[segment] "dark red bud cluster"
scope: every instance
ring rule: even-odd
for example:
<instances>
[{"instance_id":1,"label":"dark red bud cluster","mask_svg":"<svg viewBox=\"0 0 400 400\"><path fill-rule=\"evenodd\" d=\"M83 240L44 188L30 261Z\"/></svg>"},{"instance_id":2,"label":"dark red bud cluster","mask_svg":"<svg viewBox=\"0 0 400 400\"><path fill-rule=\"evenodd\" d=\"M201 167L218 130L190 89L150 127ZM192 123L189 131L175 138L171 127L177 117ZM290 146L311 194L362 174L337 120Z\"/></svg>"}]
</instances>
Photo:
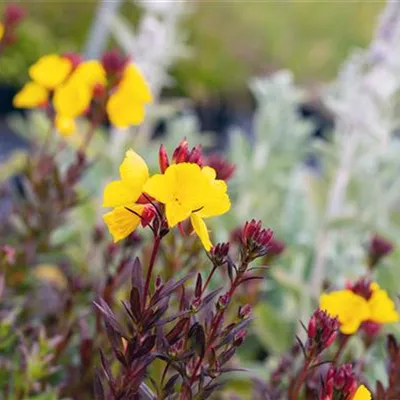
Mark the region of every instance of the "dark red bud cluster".
<instances>
[{"instance_id":1,"label":"dark red bud cluster","mask_svg":"<svg viewBox=\"0 0 400 400\"><path fill-rule=\"evenodd\" d=\"M218 243L217 245L213 246L210 252L210 256L212 261L215 266L219 266L223 264L224 264L227 259L229 252L230 245L228 241L227 243Z\"/></svg>"},{"instance_id":2,"label":"dark red bud cluster","mask_svg":"<svg viewBox=\"0 0 400 400\"><path fill-rule=\"evenodd\" d=\"M263 228L261 221L257 221L253 219L253 220L246 222L244 227L242 231L242 247L243 245L242 253L245 253L250 261L267 254L271 240L273 236L272 230Z\"/></svg>"},{"instance_id":3,"label":"dark red bud cluster","mask_svg":"<svg viewBox=\"0 0 400 400\"><path fill-rule=\"evenodd\" d=\"M336 394L340 394L344 399L351 399L356 391L358 386L358 382L353 370L352 364L347 364L340 367L331 367L326 375L326 379L323 386L323 393L321 398L325 400L330 400L334 398Z\"/></svg>"},{"instance_id":4,"label":"dark red bud cluster","mask_svg":"<svg viewBox=\"0 0 400 400\"><path fill-rule=\"evenodd\" d=\"M309 357L315 357L323 351L331 346L334 342L337 336L339 327L339 323L337 319L330 316L324 311L320 309L317 309L312 316L309 322L307 330L307 334L308 338L306 346L306 351Z\"/></svg>"},{"instance_id":5,"label":"dark red bud cluster","mask_svg":"<svg viewBox=\"0 0 400 400\"><path fill-rule=\"evenodd\" d=\"M282 254L286 247L284 242L280 240L273 237L270 242L268 248L268 253L275 256L280 256L278 255Z\"/></svg>"},{"instance_id":6,"label":"dark red bud cluster","mask_svg":"<svg viewBox=\"0 0 400 400\"><path fill-rule=\"evenodd\" d=\"M212 167L216 172L216 178L221 180L228 181L233 175L235 171L236 166L225 159L224 157L217 153L214 153L206 158L205 165Z\"/></svg>"},{"instance_id":7,"label":"dark red bud cluster","mask_svg":"<svg viewBox=\"0 0 400 400\"><path fill-rule=\"evenodd\" d=\"M360 278L359 280L354 283L348 283L346 284L346 288L352 291L356 294L368 300L371 298L372 294L371 285L371 281L368 279L364 278Z\"/></svg>"},{"instance_id":8,"label":"dark red bud cluster","mask_svg":"<svg viewBox=\"0 0 400 400\"><path fill-rule=\"evenodd\" d=\"M368 263L370 268L374 268L381 260L383 258L393 252L394 247L392 243L387 239L379 235L375 234L372 238L369 245L368 252Z\"/></svg>"},{"instance_id":9,"label":"dark red bud cluster","mask_svg":"<svg viewBox=\"0 0 400 400\"><path fill-rule=\"evenodd\" d=\"M125 56L117 49L113 49L103 53L101 60L104 69L109 76L120 76L125 68L127 63L129 62L129 58Z\"/></svg>"},{"instance_id":10,"label":"dark red bud cluster","mask_svg":"<svg viewBox=\"0 0 400 400\"><path fill-rule=\"evenodd\" d=\"M26 14L25 10L20 6L16 4L9 4L5 7L3 20L6 27L7 26L14 26L18 24L25 18Z\"/></svg>"},{"instance_id":11,"label":"dark red bud cluster","mask_svg":"<svg viewBox=\"0 0 400 400\"><path fill-rule=\"evenodd\" d=\"M2 22L4 26L4 33L1 41L5 46L10 45L15 42L16 38L15 29L25 17L26 13L24 9L20 6L16 4L8 4L5 8Z\"/></svg>"},{"instance_id":12,"label":"dark red bud cluster","mask_svg":"<svg viewBox=\"0 0 400 400\"><path fill-rule=\"evenodd\" d=\"M370 321L366 321L362 323L361 327L361 331L365 334L368 339L369 340L373 340L381 333L383 326L383 325L376 322Z\"/></svg>"},{"instance_id":13,"label":"dark red bud cluster","mask_svg":"<svg viewBox=\"0 0 400 400\"><path fill-rule=\"evenodd\" d=\"M173 153L172 158L173 163L177 164L186 162L191 163L195 163L202 167L204 165L202 150L200 145L196 146L189 150L189 145L186 139L183 139L176 148Z\"/></svg>"}]
</instances>

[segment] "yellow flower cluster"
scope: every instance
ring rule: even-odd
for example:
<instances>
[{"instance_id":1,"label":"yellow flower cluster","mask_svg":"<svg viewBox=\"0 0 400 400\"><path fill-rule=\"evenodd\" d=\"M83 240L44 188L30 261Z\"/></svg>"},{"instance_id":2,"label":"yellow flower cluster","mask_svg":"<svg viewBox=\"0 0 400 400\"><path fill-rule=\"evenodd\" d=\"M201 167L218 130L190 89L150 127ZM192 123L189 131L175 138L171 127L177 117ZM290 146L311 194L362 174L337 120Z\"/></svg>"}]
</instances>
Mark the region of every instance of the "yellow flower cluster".
<instances>
[{"instance_id":1,"label":"yellow flower cluster","mask_svg":"<svg viewBox=\"0 0 400 400\"><path fill-rule=\"evenodd\" d=\"M127 63L123 71L122 76L116 85L108 87L106 72L100 62L95 60L80 62L75 69L71 60L67 57L51 54L43 57L30 67L29 72L32 81L27 83L14 98L14 106L20 108L35 108L47 103L52 95L55 114L55 125L61 134L68 135L74 132L76 128L75 123L76 118L84 114L89 108L93 99L94 91L96 87L104 88L107 97L105 107L109 119L115 126L123 128L143 122L145 105L153 100L149 87L139 69L134 63Z\"/></svg>"},{"instance_id":2,"label":"yellow flower cluster","mask_svg":"<svg viewBox=\"0 0 400 400\"><path fill-rule=\"evenodd\" d=\"M136 229L140 222L144 205L137 202L141 194L145 193L149 196L165 206L165 214L169 227L173 227L189 217L194 230L201 240L203 245L208 252L212 246L204 219L223 214L229 210L230 202L227 192L227 187L224 181L216 179L216 171L210 167L202 167L194 163L182 163L169 165L163 174L156 174L150 177L147 166L143 159L132 150L129 150L120 168L120 180L109 183L105 189L103 206L115 208L110 212L104 215L104 219L115 241L123 239Z\"/></svg>"},{"instance_id":3,"label":"yellow flower cluster","mask_svg":"<svg viewBox=\"0 0 400 400\"><path fill-rule=\"evenodd\" d=\"M349 289L337 291L327 294L322 294L320 298L320 308L333 316L337 316L341 325L340 328L341 332L348 335L356 333L363 322L370 321L380 324L393 323L399 321L399 315L395 308L395 304L390 298L385 290L381 289L377 283L371 283L370 288L372 295L368 300Z\"/></svg>"}]
</instances>

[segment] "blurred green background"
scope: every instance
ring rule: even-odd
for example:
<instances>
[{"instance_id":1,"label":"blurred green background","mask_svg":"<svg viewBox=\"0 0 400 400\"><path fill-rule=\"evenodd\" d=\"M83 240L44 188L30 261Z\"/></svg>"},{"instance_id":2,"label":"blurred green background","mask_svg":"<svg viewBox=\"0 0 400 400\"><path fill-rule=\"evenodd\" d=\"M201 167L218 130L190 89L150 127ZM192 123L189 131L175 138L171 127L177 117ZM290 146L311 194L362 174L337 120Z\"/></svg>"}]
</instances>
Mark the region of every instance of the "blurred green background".
<instances>
[{"instance_id":1,"label":"blurred green background","mask_svg":"<svg viewBox=\"0 0 400 400\"><path fill-rule=\"evenodd\" d=\"M285 0L271 1L221 0L203 1L191 1L190 7L194 9L181 28L188 34L192 51L191 58L180 62L174 69L173 73L177 81L175 93L197 97L219 92L240 92L246 89L248 77L281 68L288 68L294 71L297 82L310 83L329 80L335 76L339 66L352 49L366 45L370 39L375 26L375 21L384 4L384 0L372 1L365 0L353 1L313 1ZM51 1L22 1L30 18L20 27L20 40L7 51L0 63L0 80L19 84L26 80L27 67L41 55L53 51L79 50L83 48L98 1ZM121 14L135 25L141 12L131 1L126 1L121 8Z\"/></svg>"}]
</instances>

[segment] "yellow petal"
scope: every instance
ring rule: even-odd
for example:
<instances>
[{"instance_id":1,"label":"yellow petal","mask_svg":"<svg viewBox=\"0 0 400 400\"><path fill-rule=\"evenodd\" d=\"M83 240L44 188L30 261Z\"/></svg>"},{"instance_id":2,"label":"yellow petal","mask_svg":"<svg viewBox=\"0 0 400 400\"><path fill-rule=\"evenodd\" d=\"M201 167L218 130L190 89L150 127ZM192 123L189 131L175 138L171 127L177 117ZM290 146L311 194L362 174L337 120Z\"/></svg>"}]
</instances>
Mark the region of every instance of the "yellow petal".
<instances>
[{"instance_id":1,"label":"yellow petal","mask_svg":"<svg viewBox=\"0 0 400 400\"><path fill-rule=\"evenodd\" d=\"M190 216L191 212L191 210L182 205L178 202L177 201L173 201L166 204L166 216L168 223L169 227L173 227L179 223L185 220Z\"/></svg>"},{"instance_id":2,"label":"yellow petal","mask_svg":"<svg viewBox=\"0 0 400 400\"><path fill-rule=\"evenodd\" d=\"M151 177L147 181L144 186L143 191L151 196L161 203L165 204L174 200L173 195L173 190L175 186L174 175L168 174L156 174Z\"/></svg>"},{"instance_id":3,"label":"yellow petal","mask_svg":"<svg viewBox=\"0 0 400 400\"><path fill-rule=\"evenodd\" d=\"M382 289L376 289L373 293L368 303L369 308L370 312L370 320L374 322L382 324L387 323L393 323L399 321L399 315L395 307L395 303L391 300L386 291Z\"/></svg>"},{"instance_id":4,"label":"yellow petal","mask_svg":"<svg viewBox=\"0 0 400 400\"><path fill-rule=\"evenodd\" d=\"M57 88L54 95L53 101L56 112L62 115L67 117L74 118L83 114L88 108L90 104L92 94L89 88L85 85L80 85L67 81L67 83Z\"/></svg>"},{"instance_id":5,"label":"yellow petal","mask_svg":"<svg viewBox=\"0 0 400 400\"><path fill-rule=\"evenodd\" d=\"M126 128L133 125L140 125L143 121L145 117L145 108L143 103L136 101L132 101L131 95L119 89L117 89L110 97L107 103L106 110L107 108L107 114L111 123L117 127L122 128Z\"/></svg>"},{"instance_id":6,"label":"yellow petal","mask_svg":"<svg viewBox=\"0 0 400 400\"><path fill-rule=\"evenodd\" d=\"M202 173L206 175L209 180L210 178L210 181L214 181L216 177L216 171L212 167L206 166L201 169Z\"/></svg>"},{"instance_id":7,"label":"yellow petal","mask_svg":"<svg viewBox=\"0 0 400 400\"><path fill-rule=\"evenodd\" d=\"M215 193L209 192L209 197L206 201L203 206L196 214L203 218L207 218L224 214L230 209L231 205L229 197L226 193Z\"/></svg>"},{"instance_id":8,"label":"yellow petal","mask_svg":"<svg viewBox=\"0 0 400 400\"><path fill-rule=\"evenodd\" d=\"M139 216L123 207L116 207L114 210L104 215L103 218L108 227L109 230L112 235L115 243L125 238L137 228L141 220ZM144 207L143 205L132 204L127 206L131 210L141 215Z\"/></svg>"},{"instance_id":9,"label":"yellow petal","mask_svg":"<svg viewBox=\"0 0 400 400\"><path fill-rule=\"evenodd\" d=\"M13 105L18 108L34 108L42 105L47 102L48 96L48 91L44 87L39 84L35 82L27 82L23 87L15 96L13 100Z\"/></svg>"},{"instance_id":10,"label":"yellow petal","mask_svg":"<svg viewBox=\"0 0 400 400\"><path fill-rule=\"evenodd\" d=\"M349 290L342 290L340 291L336 291L329 294L322 294L320 298L320 308L329 314L334 317L338 317L341 332L345 334L354 334L358 329L362 322L369 320L369 308L366 300L362 297Z\"/></svg>"},{"instance_id":11,"label":"yellow petal","mask_svg":"<svg viewBox=\"0 0 400 400\"><path fill-rule=\"evenodd\" d=\"M4 26L0 21L0 41L3 37L4 33Z\"/></svg>"},{"instance_id":12,"label":"yellow petal","mask_svg":"<svg viewBox=\"0 0 400 400\"><path fill-rule=\"evenodd\" d=\"M141 103L148 103L153 101L152 95L149 87L142 73L136 64L131 63L126 66L124 71L122 80L119 86L128 92L129 92L131 97L137 101Z\"/></svg>"},{"instance_id":13,"label":"yellow petal","mask_svg":"<svg viewBox=\"0 0 400 400\"><path fill-rule=\"evenodd\" d=\"M194 230L200 239L206 251L210 251L211 247L212 249L212 244L210 240L209 235L206 224L205 223L202 218L201 218L195 214L191 214L190 219Z\"/></svg>"},{"instance_id":14,"label":"yellow petal","mask_svg":"<svg viewBox=\"0 0 400 400\"><path fill-rule=\"evenodd\" d=\"M75 132L76 130L76 124L74 119L57 114L55 120L55 125L60 134L64 136L68 136Z\"/></svg>"},{"instance_id":15,"label":"yellow petal","mask_svg":"<svg viewBox=\"0 0 400 400\"><path fill-rule=\"evenodd\" d=\"M72 70L72 63L66 58L61 57L55 54L51 54L42 57L33 65L30 67L29 72L31 79L48 89L54 89L64 81Z\"/></svg>"},{"instance_id":16,"label":"yellow petal","mask_svg":"<svg viewBox=\"0 0 400 400\"><path fill-rule=\"evenodd\" d=\"M142 157L141 157L133 150L131 149L126 152L124 161L122 163L119 170L121 179L123 183L130 186L134 189L136 189L139 191L138 198L142 191L143 191L143 187L149 177L148 167Z\"/></svg>"},{"instance_id":17,"label":"yellow petal","mask_svg":"<svg viewBox=\"0 0 400 400\"><path fill-rule=\"evenodd\" d=\"M95 60L91 60L80 63L71 75L69 81L74 84L87 86L89 89L93 89L94 85L98 84L105 85L107 82L106 77L106 73L102 65L99 61Z\"/></svg>"},{"instance_id":18,"label":"yellow petal","mask_svg":"<svg viewBox=\"0 0 400 400\"><path fill-rule=\"evenodd\" d=\"M179 164L174 164L167 168L164 174L170 178L174 198L185 207L194 211L201 209L206 202L210 200L210 182L206 175L202 173L200 168L197 164L189 163L181 163Z\"/></svg>"},{"instance_id":19,"label":"yellow petal","mask_svg":"<svg viewBox=\"0 0 400 400\"><path fill-rule=\"evenodd\" d=\"M103 197L103 207L111 207L126 206L124 205L135 203L142 192L134 189L130 186L121 181L112 181L105 187Z\"/></svg>"},{"instance_id":20,"label":"yellow petal","mask_svg":"<svg viewBox=\"0 0 400 400\"><path fill-rule=\"evenodd\" d=\"M363 385L360 385L351 400L370 400L372 399L372 395L370 391Z\"/></svg>"}]
</instances>

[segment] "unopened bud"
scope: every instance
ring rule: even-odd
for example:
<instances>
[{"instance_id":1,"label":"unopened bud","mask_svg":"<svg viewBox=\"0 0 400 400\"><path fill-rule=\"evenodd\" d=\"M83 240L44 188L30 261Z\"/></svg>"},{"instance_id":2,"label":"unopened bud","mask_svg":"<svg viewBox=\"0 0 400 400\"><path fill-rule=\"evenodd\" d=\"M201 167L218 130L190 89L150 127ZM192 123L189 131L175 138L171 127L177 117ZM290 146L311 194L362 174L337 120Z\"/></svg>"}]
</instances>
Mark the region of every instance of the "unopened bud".
<instances>
[{"instance_id":1,"label":"unopened bud","mask_svg":"<svg viewBox=\"0 0 400 400\"><path fill-rule=\"evenodd\" d=\"M21 22L25 17L26 13L24 9L20 6L16 4L9 4L5 7L4 14L4 24L10 26L14 26Z\"/></svg>"},{"instance_id":2,"label":"unopened bud","mask_svg":"<svg viewBox=\"0 0 400 400\"><path fill-rule=\"evenodd\" d=\"M189 154L188 143L186 139L183 139L176 148L173 153L172 159L175 164L184 163L182 162L187 162L187 161Z\"/></svg>"},{"instance_id":3,"label":"unopened bud","mask_svg":"<svg viewBox=\"0 0 400 400\"><path fill-rule=\"evenodd\" d=\"M165 148L163 144L161 144L159 151L159 165L161 173L164 173L169 166L169 161L167 153Z\"/></svg>"},{"instance_id":4,"label":"unopened bud","mask_svg":"<svg viewBox=\"0 0 400 400\"><path fill-rule=\"evenodd\" d=\"M250 304L246 304L246 305L240 307L238 313L239 318L245 320L243 319L247 319L251 316L252 312L252 308Z\"/></svg>"},{"instance_id":5,"label":"unopened bud","mask_svg":"<svg viewBox=\"0 0 400 400\"><path fill-rule=\"evenodd\" d=\"M195 147L194 147L189 154L187 160L187 162L192 163L199 164L197 165L202 166L203 164L203 158L201 146L200 145Z\"/></svg>"},{"instance_id":6,"label":"unopened bud","mask_svg":"<svg viewBox=\"0 0 400 400\"><path fill-rule=\"evenodd\" d=\"M247 335L247 332L243 329L236 334L234 338L233 345L237 347L242 345Z\"/></svg>"},{"instance_id":7,"label":"unopened bud","mask_svg":"<svg viewBox=\"0 0 400 400\"><path fill-rule=\"evenodd\" d=\"M227 293L219 297L219 299L217 303L217 308L218 310L222 310L226 308L228 306L230 299L229 293Z\"/></svg>"}]
</instances>

